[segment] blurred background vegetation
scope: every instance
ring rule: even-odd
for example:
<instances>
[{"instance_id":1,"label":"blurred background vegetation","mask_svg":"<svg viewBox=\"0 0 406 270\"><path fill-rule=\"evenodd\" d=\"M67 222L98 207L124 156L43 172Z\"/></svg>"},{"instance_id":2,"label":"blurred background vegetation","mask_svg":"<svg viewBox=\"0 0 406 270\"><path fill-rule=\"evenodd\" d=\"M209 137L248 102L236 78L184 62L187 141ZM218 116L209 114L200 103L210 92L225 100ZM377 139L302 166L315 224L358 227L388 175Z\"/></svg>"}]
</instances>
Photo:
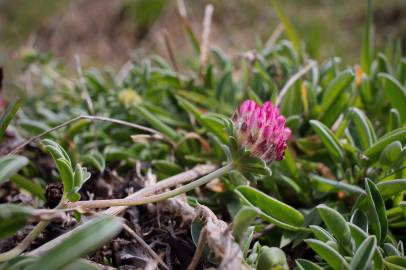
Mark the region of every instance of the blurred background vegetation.
<instances>
[{"instance_id":1,"label":"blurred background vegetation","mask_svg":"<svg viewBox=\"0 0 406 270\"><path fill-rule=\"evenodd\" d=\"M51 53L68 63L74 63L74 55L79 54L83 65L107 65L119 68L134 52L143 53L158 53L165 57L167 53L163 45L163 32L167 31L176 50L178 59L187 60L188 51L175 0L100 0L96 1L86 0L0 0L0 64L5 67L6 77L17 70L18 62L17 56L20 48L27 46ZM285 0L280 3L303 40L311 57L322 60L335 54L342 56L345 63L352 64L358 60L362 34L362 27L366 12L365 1L339 0ZM256 42L265 42L274 31L278 23L278 19L268 0L243 0L223 1L219 0L203 1L185 1L189 18L196 33L200 34L204 7L208 3L212 3L215 7L211 38L211 44L220 47L231 56L236 55L243 50L255 48ZM406 37L406 0L375 0L374 18L376 39L378 47L392 37L398 37L404 41Z\"/></svg>"}]
</instances>

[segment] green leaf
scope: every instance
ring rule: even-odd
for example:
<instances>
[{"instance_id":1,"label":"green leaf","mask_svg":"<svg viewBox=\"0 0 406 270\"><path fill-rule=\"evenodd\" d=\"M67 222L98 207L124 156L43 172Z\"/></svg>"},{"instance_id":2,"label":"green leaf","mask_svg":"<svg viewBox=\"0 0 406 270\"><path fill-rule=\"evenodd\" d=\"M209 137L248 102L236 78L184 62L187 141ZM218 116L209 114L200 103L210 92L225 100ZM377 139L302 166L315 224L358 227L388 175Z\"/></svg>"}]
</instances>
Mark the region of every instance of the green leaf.
<instances>
[{"instance_id":1,"label":"green leaf","mask_svg":"<svg viewBox=\"0 0 406 270\"><path fill-rule=\"evenodd\" d=\"M44 139L43 141L42 139L42 144L44 144L45 148L45 150L49 152L55 161L58 159L66 159L70 165L71 167L71 161L69 156L65 150L57 143L53 141L48 139Z\"/></svg>"},{"instance_id":2,"label":"green leaf","mask_svg":"<svg viewBox=\"0 0 406 270\"><path fill-rule=\"evenodd\" d=\"M367 19L365 23L365 26L363 36L361 54L361 66L364 72L368 74L370 73L371 66L373 54L373 11L372 0L368 0Z\"/></svg>"},{"instance_id":3,"label":"green leaf","mask_svg":"<svg viewBox=\"0 0 406 270\"><path fill-rule=\"evenodd\" d=\"M17 231L25 225L28 219L34 211L34 209L14 204L0 204L0 239L14 235Z\"/></svg>"},{"instance_id":4,"label":"green leaf","mask_svg":"<svg viewBox=\"0 0 406 270\"><path fill-rule=\"evenodd\" d=\"M100 152L96 150L92 150L89 154L83 156L82 159L83 163L86 165L91 165L93 166L101 173L105 170L106 164L105 158L104 157Z\"/></svg>"},{"instance_id":5,"label":"green leaf","mask_svg":"<svg viewBox=\"0 0 406 270\"><path fill-rule=\"evenodd\" d=\"M369 160L373 162L377 160L379 156L381 151L389 144L395 141L399 141L402 142L406 141L406 127L404 127L395 130L386 134L380 138L369 148L364 152L364 155L369 158Z\"/></svg>"},{"instance_id":6,"label":"green leaf","mask_svg":"<svg viewBox=\"0 0 406 270\"><path fill-rule=\"evenodd\" d=\"M355 212L354 210L350 220L351 223L357 226L361 229L366 232L368 231L368 219L364 212L359 209L355 209Z\"/></svg>"},{"instance_id":7,"label":"green leaf","mask_svg":"<svg viewBox=\"0 0 406 270\"><path fill-rule=\"evenodd\" d=\"M178 102L179 106L180 106L189 113L193 115L196 120L199 121L201 117L202 113L198 110L200 109L192 103L185 99L177 95L175 96Z\"/></svg>"},{"instance_id":8,"label":"green leaf","mask_svg":"<svg viewBox=\"0 0 406 270\"><path fill-rule=\"evenodd\" d=\"M396 129L400 128L401 124L400 114L399 113L396 109L392 108L391 109L389 113L389 117L387 129L387 132L390 132Z\"/></svg>"},{"instance_id":9,"label":"green leaf","mask_svg":"<svg viewBox=\"0 0 406 270\"><path fill-rule=\"evenodd\" d=\"M333 209L325 205L322 204L316 207L322 219L329 230L343 247L347 250L351 250L351 232L349 227L345 219L340 213Z\"/></svg>"},{"instance_id":10,"label":"green leaf","mask_svg":"<svg viewBox=\"0 0 406 270\"><path fill-rule=\"evenodd\" d=\"M350 109L352 120L355 126L362 150L364 150L372 146L376 139L376 136L371 123L370 121L365 114L365 113L358 109L354 107Z\"/></svg>"},{"instance_id":11,"label":"green leaf","mask_svg":"<svg viewBox=\"0 0 406 270\"><path fill-rule=\"evenodd\" d=\"M332 133L330 129L320 122L316 120L310 120L309 122L312 127L320 138L323 143L326 147L332 158L337 162L341 162L344 158L344 151L335 135Z\"/></svg>"},{"instance_id":12,"label":"green leaf","mask_svg":"<svg viewBox=\"0 0 406 270\"><path fill-rule=\"evenodd\" d=\"M22 168L27 165L29 161L26 157L15 155L10 155L8 156L4 156L0 158L0 185L7 180L16 173Z\"/></svg>"},{"instance_id":13,"label":"green leaf","mask_svg":"<svg viewBox=\"0 0 406 270\"><path fill-rule=\"evenodd\" d=\"M212 115L205 115L201 117L200 122L207 130L207 131L211 132L215 135L224 143L228 142L228 137L226 132L224 130L224 126L221 120L218 118Z\"/></svg>"},{"instance_id":14,"label":"green leaf","mask_svg":"<svg viewBox=\"0 0 406 270\"><path fill-rule=\"evenodd\" d=\"M294 46L297 51L301 51L300 40L294 28L288 18L285 14L283 10L280 6L278 0L271 0L272 5L279 19L283 25L286 32L290 40Z\"/></svg>"},{"instance_id":15,"label":"green leaf","mask_svg":"<svg viewBox=\"0 0 406 270\"><path fill-rule=\"evenodd\" d=\"M78 188L79 188L89 179L91 175L87 170L87 168L83 167L79 164L76 164L74 174L73 180L74 178L73 185Z\"/></svg>"},{"instance_id":16,"label":"green leaf","mask_svg":"<svg viewBox=\"0 0 406 270\"><path fill-rule=\"evenodd\" d=\"M406 258L402 256L389 256L384 259L384 263L386 267L390 270L402 270L406 269Z\"/></svg>"},{"instance_id":17,"label":"green leaf","mask_svg":"<svg viewBox=\"0 0 406 270\"><path fill-rule=\"evenodd\" d=\"M233 220L232 231L233 229L233 235L237 243L240 243L242 239L246 238L244 237L250 224L254 221L258 214L258 213L255 208L245 206L240 209L236 215Z\"/></svg>"},{"instance_id":18,"label":"green leaf","mask_svg":"<svg viewBox=\"0 0 406 270\"><path fill-rule=\"evenodd\" d=\"M353 71L348 69L342 72L333 79L329 84L323 93L323 97L321 103L322 111L327 111L336 100L341 93L352 83L355 77Z\"/></svg>"},{"instance_id":19,"label":"green leaf","mask_svg":"<svg viewBox=\"0 0 406 270\"><path fill-rule=\"evenodd\" d=\"M382 80L384 87L384 92L390 103L393 108L397 109L400 114L402 123L406 121L406 91L404 87L392 76L388 74L382 73L381 73L377 76Z\"/></svg>"},{"instance_id":20,"label":"green leaf","mask_svg":"<svg viewBox=\"0 0 406 270\"><path fill-rule=\"evenodd\" d=\"M67 159L58 159L55 161L59 172L60 177L62 181L64 188L64 193L69 193L72 189L74 186L74 174L71 167L67 161L65 160Z\"/></svg>"},{"instance_id":21,"label":"green leaf","mask_svg":"<svg viewBox=\"0 0 406 270\"><path fill-rule=\"evenodd\" d=\"M20 121L19 122L20 127L28 132L32 135L37 135L50 129L50 126L43 122L40 122L28 119L24 119ZM54 137L52 133L49 133L45 136L48 137Z\"/></svg>"},{"instance_id":22,"label":"green leaf","mask_svg":"<svg viewBox=\"0 0 406 270\"><path fill-rule=\"evenodd\" d=\"M297 259L296 262L297 265L299 270L321 270L324 268L322 268L313 262L303 259Z\"/></svg>"},{"instance_id":23,"label":"green leaf","mask_svg":"<svg viewBox=\"0 0 406 270\"><path fill-rule=\"evenodd\" d=\"M372 230L376 236L378 241L380 242L384 241L388 230L388 224L384 202L380 194L378 189L374 183L367 178L365 181L365 187L367 194L366 199L367 197L367 203L369 216L372 222L370 222Z\"/></svg>"},{"instance_id":24,"label":"green leaf","mask_svg":"<svg viewBox=\"0 0 406 270\"><path fill-rule=\"evenodd\" d=\"M349 268L349 266L347 262L344 257L343 257L334 249L321 241L313 239L308 239L304 241L321 257L329 264L329 266L336 270L350 269Z\"/></svg>"},{"instance_id":25,"label":"green leaf","mask_svg":"<svg viewBox=\"0 0 406 270\"><path fill-rule=\"evenodd\" d=\"M288 267L285 253L280 249L276 247L269 247L265 246L261 248L258 258L257 266L256 270L267 270L272 269L285 270L289 270L289 267Z\"/></svg>"},{"instance_id":26,"label":"green leaf","mask_svg":"<svg viewBox=\"0 0 406 270\"><path fill-rule=\"evenodd\" d=\"M359 227L357 225L350 223L348 223L349 228L350 227L352 238L354 241L356 247L360 246L363 241L368 237L368 234Z\"/></svg>"},{"instance_id":27,"label":"green leaf","mask_svg":"<svg viewBox=\"0 0 406 270\"><path fill-rule=\"evenodd\" d=\"M398 141L394 141L386 146L380 155L380 163L384 165L391 166L402 157L402 144Z\"/></svg>"},{"instance_id":28,"label":"green leaf","mask_svg":"<svg viewBox=\"0 0 406 270\"><path fill-rule=\"evenodd\" d=\"M310 229L318 240L325 242L331 241L335 241L334 237L327 231L321 227L316 225L309 225Z\"/></svg>"},{"instance_id":29,"label":"green leaf","mask_svg":"<svg viewBox=\"0 0 406 270\"><path fill-rule=\"evenodd\" d=\"M164 123L158 118L153 114L145 108L140 106L136 106L133 108L135 112L145 119L151 126L165 135L170 139L176 141L178 140L180 136L179 135L176 131L169 126Z\"/></svg>"},{"instance_id":30,"label":"green leaf","mask_svg":"<svg viewBox=\"0 0 406 270\"><path fill-rule=\"evenodd\" d=\"M323 192L331 192L339 190L341 190L345 191L349 193L361 194L365 194L365 191L361 188L357 186L341 182L336 180L331 180L314 174L310 174L310 179L315 182L314 186L318 191Z\"/></svg>"},{"instance_id":31,"label":"green leaf","mask_svg":"<svg viewBox=\"0 0 406 270\"><path fill-rule=\"evenodd\" d=\"M406 179L397 179L393 180L390 180L381 182L376 185L382 198L386 199L392 196L405 190L406 190Z\"/></svg>"},{"instance_id":32,"label":"green leaf","mask_svg":"<svg viewBox=\"0 0 406 270\"><path fill-rule=\"evenodd\" d=\"M87 119L81 119L71 125L67 131L67 135L68 134L70 138L74 137L74 136L82 131L91 124L91 120Z\"/></svg>"},{"instance_id":33,"label":"green leaf","mask_svg":"<svg viewBox=\"0 0 406 270\"><path fill-rule=\"evenodd\" d=\"M33 195L41 199L41 200L45 200L45 191L43 187L40 184L28 179L25 177L19 174L14 174L10 179L15 185L29 192Z\"/></svg>"},{"instance_id":34,"label":"green leaf","mask_svg":"<svg viewBox=\"0 0 406 270\"><path fill-rule=\"evenodd\" d=\"M171 176L182 172L183 170L183 168L177 164L176 163L164 160L156 160L153 162L154 168L155 166L156 171L164 174L168 176Z\"/></svg>"},{"instance_id":35,"label":"green leaf","mask_svg":"<svg viewBox=\"0 0 406 270\"><path fill-rule=\"evenodd\" d=\"M260 211L260 217L282 228L289 230L298 230L303 223L304 219L303 215L298 211L290 206L272 197L267 195L256 189L248 186L238 186L235 190L241 199L243 203L249 206L253 207L257 207Z\"/></svg>"},{"instance_id":36,"label":"green leaf","mask_svg":"<svg viewBox=\"0 0 406 270\"><path fill-rule=\"evenodd\" d=\"M76 259L94 250L111 239L120 231L121 227L122 221L116 218L109 216L101 216L90 221L76 230L67 238L62 242L48 251L40 257L39 257L37 261L29 266L26 270L33 270L38 269L47 270L60 269L72 263Z\"/></svg>"},{"instance_id":37,"label":"green leaf","mask_svg":"<svg viewBox=\"0 0 406 270\"><path fill-rule=\"evenodd\" d=\"M376 238L373 236L368 236L362 243L357 250L350 264L350 269L353 270L363 269L369 265L377 247L376 246Z\"/></svg>"},{"instance_id":38,"label":"green leaf","mask_svg":"<svg viewBox=\"0 0 406 270\"><path fill-rule=\"evenodd\" d=\"M87 261L83 259L79 259L75 261L62 269L65 270L100 270L100 268L94 263L90 261Z\"/></svg>"},{"instance_id":39,"label":"green leaf","mask_svg":"<svg viewBox=\"0 0 406 270\"><path fill-rule=\"evenodd\" d=\"M20 107L21 101L19 98L18 100L9 104L6 109L2 115L0 119L0 138L1 140L8 126Z\"/></svg>"}]
</instances>

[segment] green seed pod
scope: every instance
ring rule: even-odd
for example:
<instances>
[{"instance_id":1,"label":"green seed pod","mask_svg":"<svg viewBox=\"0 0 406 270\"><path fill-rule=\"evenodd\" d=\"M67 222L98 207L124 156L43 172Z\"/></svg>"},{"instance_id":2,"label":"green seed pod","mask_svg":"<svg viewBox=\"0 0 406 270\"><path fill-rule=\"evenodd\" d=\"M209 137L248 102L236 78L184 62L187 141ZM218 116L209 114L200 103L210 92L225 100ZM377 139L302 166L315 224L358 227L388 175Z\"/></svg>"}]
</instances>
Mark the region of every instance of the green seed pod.
<instances>
[{"instance_id":1,"label":"green seed pod","mask_svg":"<svg viewBox=\"0 0 406 270\"><path fill-rule=\"evenodd\" d=\"M258 258L257 269L258 270L288 270L289 268L287 264L287 262L286 257L284 253L281 249L274 247L266 247L266 246L261 248L261 251Z\"/></svg>"}]
</instances>

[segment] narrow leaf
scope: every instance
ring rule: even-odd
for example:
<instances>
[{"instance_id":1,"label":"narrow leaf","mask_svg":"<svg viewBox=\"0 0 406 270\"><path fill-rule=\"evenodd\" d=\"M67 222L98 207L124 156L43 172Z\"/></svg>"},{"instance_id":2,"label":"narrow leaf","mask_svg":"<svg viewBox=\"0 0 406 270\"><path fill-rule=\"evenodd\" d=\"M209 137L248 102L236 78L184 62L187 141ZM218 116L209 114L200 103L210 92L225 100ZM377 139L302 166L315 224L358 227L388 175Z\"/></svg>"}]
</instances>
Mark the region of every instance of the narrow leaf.
<instances>
[{"instance_id":1,"label":"narrow leaf","mask_svg":"<svg viewBox=\"0 0 406 270\"><path fill-rule=\"evenodd\" d=\"M0 119L0 139L2 138L9 124L17 112L20 106L21 102L20 98L19 100L16 101L9 104L6 109L2 115Z\"/></svg>"},{"instance_id":2,"label":"narrow leaf","mask_svg":"<svg viewBox=\"0 0 406 270\"><path fill-rule=\"evenodd\" d=\"M76 259L87 254L112 238L120 231L122 221L110 216L101 216L90 221L71 234L68 238L39 257L37 261L29 266L27 270L41 269L46 270L61 269L71 263Z\"/></svg>"},{"instance_id":3,"label":"narrow leaf","mask_svg":"<svg viewBox=\"0 0 406 270\"><path fill-rule=\"evenodd\" d=\"M344 151L335 135L332 133L330 129L320 122L316 120L309 120L310 124L320 138L323 143L326 147L331 156L335 161L340 162L344 159Z\"/></svg>"},{"instance_id":4,"label":"narrow leaf","mask_svg":"<svg viewBox=\"0 0 406 270\"><path fill-rule=\"evenodd\" d=\"M14 155L9 155L11 156L4 156L0 158L0 186L3 182L7 181L10 177L16 173L22 168L27 165L29 161L26 157Z\"/></svg>"}]
</instances>

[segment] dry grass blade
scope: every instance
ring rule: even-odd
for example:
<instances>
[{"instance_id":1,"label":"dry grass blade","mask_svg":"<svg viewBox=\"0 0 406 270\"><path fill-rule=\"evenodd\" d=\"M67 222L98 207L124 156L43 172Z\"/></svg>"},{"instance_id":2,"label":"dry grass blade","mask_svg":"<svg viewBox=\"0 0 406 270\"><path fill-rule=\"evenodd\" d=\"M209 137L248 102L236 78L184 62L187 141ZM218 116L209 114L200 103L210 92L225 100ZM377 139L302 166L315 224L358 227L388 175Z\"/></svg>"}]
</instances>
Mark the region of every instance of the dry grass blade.
<instances>
[{"instance_id":1,"label":"dry grass blade","mask_svg":"<svg viewBox=\"0 0 406 270\"><path fill-rule=\"evenodd\" d=\"M202 40L201 47L200 61L201 69L205 66L207 61L209 49L210 39L210 34L212 18L213 13L214 9L213 5L209 4L208 4L205 9L203 24Z\"/></svg>"},{"instance_id":2,"label":"dry grass blade","mask_svg":"<svg viewBox=\"0 0 406 270\"><path fill-rule=\"evenodd\" d=\"M168 52L168 55L171 62L175 70L179 73L179 66L177 63L177 61L174 53L170 39L170 37L167 30L165 29L163 33L165 46Z\"/></svg>"}]
</instances>

